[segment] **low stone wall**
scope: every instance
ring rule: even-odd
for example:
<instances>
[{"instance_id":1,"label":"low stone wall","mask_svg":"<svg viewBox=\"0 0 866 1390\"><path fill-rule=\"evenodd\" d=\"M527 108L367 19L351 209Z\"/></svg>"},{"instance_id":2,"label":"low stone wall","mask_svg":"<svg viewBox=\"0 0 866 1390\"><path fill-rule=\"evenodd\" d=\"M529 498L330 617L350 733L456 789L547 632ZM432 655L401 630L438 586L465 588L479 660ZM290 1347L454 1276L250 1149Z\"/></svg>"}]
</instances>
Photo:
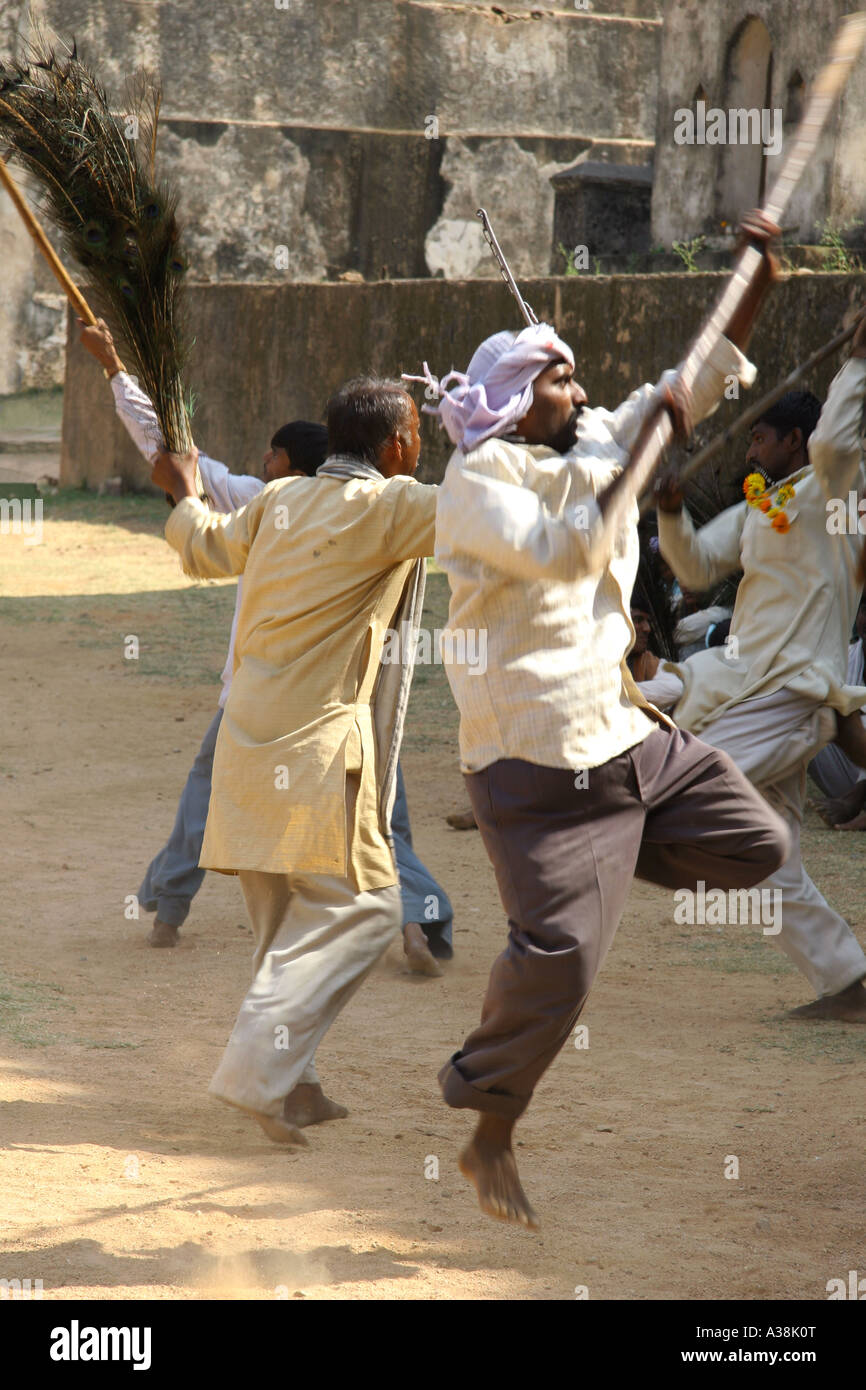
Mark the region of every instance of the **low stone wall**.
<instances>
[{"instance_id":1,"label":"low stone wall","mask_svg":"<svg viewBox=\"0 0 866 1390\"><path fill-rule=\"evenodd\" d=\"M489 281L409 280L359 284L311 283L280 286L247 284L191 285L188 292L189 322L195 341L188 381L198 400L193 430L199 447L237 471L260 471L262 455L274 430L291 418L321 419L327 396L348 377L366 372L394 375L419 372L423 358L437 375L465 366L481 338L501 328L521 326L516 306L503 285ZM593 403L613 408L635 387L675 364L726 280L717 274L586 276L550 278L524 282L522 290L540 318L552 320L576 352L579 377ZM61 484L94 486L118 473L131 488L148 486L147 469L114 413L112 394L99 367L78 345L76 325L69 323L61 470ZM775 287L761 315L751 351L760 373L756 390L765 391L835 332L848 305L866 299L866 275L804 273L795 274ZM449 453L448 441L432 419L424 417L421 477L431 482L440 479ZM826 363L805 386L822 395L839 363ZM725 401L704 434L729 422L741 407Z\"/></svg>"}]
</instances>

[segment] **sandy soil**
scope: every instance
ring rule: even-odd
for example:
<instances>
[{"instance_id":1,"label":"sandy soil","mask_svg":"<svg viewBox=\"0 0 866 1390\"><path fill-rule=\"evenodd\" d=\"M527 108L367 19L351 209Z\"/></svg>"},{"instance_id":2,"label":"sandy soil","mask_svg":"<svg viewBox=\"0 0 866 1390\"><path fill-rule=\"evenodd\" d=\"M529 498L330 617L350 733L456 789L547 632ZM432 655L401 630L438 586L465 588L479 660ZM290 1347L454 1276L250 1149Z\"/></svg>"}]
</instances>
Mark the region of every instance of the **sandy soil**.
<instances>
[{"instance_id":1,"label":"sandy soil","mask_svg":"<svg viewBox=\"0 0 866 1390\"><path fill-rule=\"evenodd\" d=\"M483 1218L454 1161L470 1120L439 1102L435 1071L477 1019L488 967L503 938L502 915L479 836L447 829L443 814L464 804L456 757L456 721L440 668L422 670L414 692L404 763L417 847L446 886L456 907L456 958L438 982L410 977L394 947L325 1040L318 1061L329 1092L350 1107L349 1119L312 1130L307 1151L283 1151L205 1092L248 980L251 941L236 880L208 875L176 951L158 952L144 944L150 919L125 920L124 905L168 831L187 770L214 709L233 599L232 585L190 586L161 536L158 501L60 499L47 505L43 545L0 537L2 909L0 916L0 1181L4 1193L0 1277L42 1279L45 1298L572 1299L580 1286L594 1299L826 1298L826 1281L866 1267L862 1194L866 1029L786 1022L783 1010L810 997L807 985L755 928L676 927L668 895L636 885L608 962L584 1014L590 1046L566 1048L544 1080L520 1133L522 1176L544 1224L537 1236ZM811 814L805 838L806 862L831 900L863 931L863 839L828 832ZM444 580L432 576L430 624L442 615ZM128 635L140 638L139 660L123 658Z\"/></svg>"}]
</instances>

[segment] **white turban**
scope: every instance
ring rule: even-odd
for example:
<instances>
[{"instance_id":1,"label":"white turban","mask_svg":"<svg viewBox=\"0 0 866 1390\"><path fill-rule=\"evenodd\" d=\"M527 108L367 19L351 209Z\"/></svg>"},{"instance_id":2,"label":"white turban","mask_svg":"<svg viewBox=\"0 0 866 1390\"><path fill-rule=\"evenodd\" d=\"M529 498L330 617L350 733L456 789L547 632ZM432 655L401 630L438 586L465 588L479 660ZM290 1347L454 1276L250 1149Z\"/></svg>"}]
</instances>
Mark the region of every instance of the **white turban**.
<instances>
[{"instance_id":1,"label":"white turban","mask_svg":"<svg viewBox=\"0 0 866 1390\"><path fill-rule=\"evenodd\" d=\"M549 324L535 324L515 333L507 331L492 335L481 344L472 358L466 373L452 371L438 383L424 363L425 377L408 379L425 380L441 397L437 406L427 413L437 413L452 441L462 452L468 453L486 439L507 434L532 406L534 381L551 361L562 359L574 367L573 353Z\"/></svg>"}]
</instances>

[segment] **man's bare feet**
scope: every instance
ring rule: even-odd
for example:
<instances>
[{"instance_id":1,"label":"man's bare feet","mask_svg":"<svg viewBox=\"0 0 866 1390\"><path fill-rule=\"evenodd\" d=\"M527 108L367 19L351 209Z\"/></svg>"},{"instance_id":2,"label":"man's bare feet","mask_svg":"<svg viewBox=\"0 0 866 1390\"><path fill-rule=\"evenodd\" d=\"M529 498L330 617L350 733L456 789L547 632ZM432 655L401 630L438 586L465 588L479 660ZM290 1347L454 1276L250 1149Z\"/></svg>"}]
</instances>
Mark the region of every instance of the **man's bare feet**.
<instances>
[{"instance_id":1,"label":"man's bare feet","mask_svg":"<svg viewBox=\"0 0 866 1390\"><path fill-rule=\"evenodd\" d=\"M283 1117L288 1124L299 1129L309 1125L348 1116L347 1108L335 1102L324 1095L321 1085L317 1083L304 1083L297 1085L294 1089L284 1100Z\"/></svg>"},{"instance_id":2,"label":"man's bare feet","mask_svg":"<svg viewBox=\"0 0 866 1390\"><path fill-rule=\"evenodd\" d=\"M856 815L853 819L845 822L835 824L834 829L842 831L861 831L866 830L866 809Z\"/></svg>"},{"instance_id":3,"label":"man's bare feet","mask_svg":"<svg viewBox=\"0 0 866 1390\"><path fill-rule=\"evenodd\" d=\"M866 810L866 779L856 783L849 791L838 797L825 799L814 806L824 821L834 827L847 822L856 817L861 811Z\"/></svg>"},{"instance_id":4,"label":"man's bare feet","mask_svg":"<svg viewBox=\"0 0 866 1390\"><path fill-rule=\"evenodd\" d=\"M406 923L403 928L403 948L410 971L430 977L442 977L443 971L430 950L423 928L417 923Z\"/></svg>"},{"instance_id":5,"label":"man's bare feet","mask_svg":"<svg viewBox=\"0 0 866 1390\"><path fill-rule=\"evenodd\" d=\"M179 928L162 921L157 917L154 921L151 931L147 939L150 946L160 948L168 948L177 946L179 935Z\"/></svg>"},{"instance_id":6,"label":"man's bare feet","mask_svg":"<svg viewBox=\"0 0 866 1390\"><path fill-rule=\"evenodd\" d=\"M459 830L468 830L477 829L477 823L473 812L470 810L466 812L452 813L446 816L446 822L453 828Z\"/></svg>"},{"instance_id":7,"label":"man's bare feet","mask_svg":"<svg viewBox=\"0 0 866 1390\"><path fill-rule=\"evenodd\" d=\"M858 982L837 994L824 996L810 1003L790 1011L788 1016L793 1019L822 1021L827 1020L866 1024L866 990L862 982Z\"/></svg>"},{"instance_id":8,"label":"man's bare feet","mask_svg":"<svg viewBox=\"0 0 866 1390\"><path fill-rule=\"evenodd\" d=\"M277 1143L298 1145L306 1147L309 1143L298 1127L277 1116L268 1115L238 1104L234 1102L227 1102L234 1107L257 1121L268 1137Z\"/></svg>"},{"instance_id":9,"label":"man's bare feet","mask_svg":"<svg viewBox=\"0 0 866 1390\"><path fill-rule=\"evenodd\" d=\"M522 1188L511 1144L514 1121L492 1115L482 1114L472 1140L459 1156L458 1165L464 1176L475 1185L481 1210L497 1219L523 1225L532 1230L538 1229L539 1221Z\"/></svg>"}]
</instances>

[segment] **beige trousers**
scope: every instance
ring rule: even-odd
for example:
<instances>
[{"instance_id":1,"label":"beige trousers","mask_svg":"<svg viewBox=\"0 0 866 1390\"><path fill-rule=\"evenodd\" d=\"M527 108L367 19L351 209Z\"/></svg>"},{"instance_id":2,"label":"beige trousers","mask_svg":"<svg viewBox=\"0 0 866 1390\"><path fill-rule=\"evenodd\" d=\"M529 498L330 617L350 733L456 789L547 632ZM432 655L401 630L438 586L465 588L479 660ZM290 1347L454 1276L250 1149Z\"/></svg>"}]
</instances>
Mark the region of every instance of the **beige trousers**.
<instances>
[{"instance_id":1,"label":"beige trousers","mask_svg":"<svg viewBox=\"0 0 866 1390\"><path fill-rule=\"evenodd\" d=\"M768 938L785 953L808 979L818 997L838 993L866 976L866 956L847 922L827 902L806 871L801 858L800 835L806 791L806 768L812 756L835 736L836 725L833 710L783 689L768 697L751 699L733 707L700 731L701 741L725 751L785 820L791 837L791 849L783 865L759 886L771 890L782 890L782 933Z\"/></svg>"},{"instance_id":2,"label":"beige trousers","mask_svg":"<svg viewBox=\"0 0 866 1390\"><path fill-rule=\"evenodd\" d=\"M241 870L239 876L255 938L254 978L209 1091L228 1103L264 1114L281 1115L283 1100L299 1082L317 1081L313 1060L319 1041L402 927L400 885L359 893L348 879L324 875L276 874Z\"/></svg>"}]
</instances>

